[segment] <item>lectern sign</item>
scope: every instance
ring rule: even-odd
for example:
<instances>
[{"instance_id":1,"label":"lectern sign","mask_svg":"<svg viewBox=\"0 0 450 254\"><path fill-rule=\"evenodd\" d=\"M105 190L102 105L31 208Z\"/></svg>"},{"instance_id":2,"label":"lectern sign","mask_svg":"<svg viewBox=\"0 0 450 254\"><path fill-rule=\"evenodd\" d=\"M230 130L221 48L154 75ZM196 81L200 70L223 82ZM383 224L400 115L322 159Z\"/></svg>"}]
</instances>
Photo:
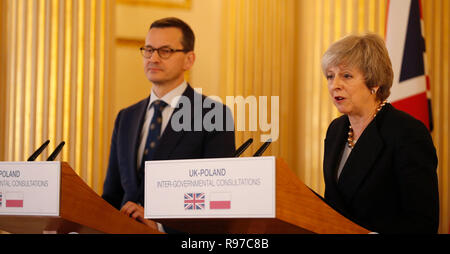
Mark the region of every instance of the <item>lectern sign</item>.
<instances>
[{"instance_id":1,"label":"lectern sign","mask_svg":"<svg viewBox=\"0 0 450 254\"><path fill-rule=\"evenodd\" d=\"M163 218L275 218L275 157L250 157L246 158L203 159L185 160L151 161L145 162L145 217L154 219Z\"/></svg>"},{"instance_id":2,"label":"lectern sign","mask_svg":"<svg viewBox=\"0 0 450 254\"><path fill-rule=\"evenodd\" d=\"M26 215L49 216L59 216L60 173L61 169L60 162L0 162L0 215Z\"/></svg>"}]
</instances>

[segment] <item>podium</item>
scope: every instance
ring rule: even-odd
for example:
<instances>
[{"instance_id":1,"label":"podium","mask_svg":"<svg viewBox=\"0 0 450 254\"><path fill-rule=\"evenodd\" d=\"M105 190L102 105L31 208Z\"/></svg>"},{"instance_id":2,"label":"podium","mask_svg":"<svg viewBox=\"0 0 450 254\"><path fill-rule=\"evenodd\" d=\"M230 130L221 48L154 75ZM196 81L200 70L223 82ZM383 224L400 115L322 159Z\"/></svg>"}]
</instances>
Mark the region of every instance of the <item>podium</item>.
<instances>
[{"instance_id":1,"label":"podium","mask_svg":"<svg viewBox=\"0 0 450 254\"><path fill-rule=\"evenodd\" d=\"M368 230L356 224L340 214L329 206L306 186L302 183L294 173L282 159L276 158L276 218L235 218L175 219L154 219L159 222L168 227L187 233L204 233L251 234L316 234L368 234Z\"/></svg>"},{"instance_id":2,"label":"podium","mask_svg":"<svg viewBox=\"0 0 450 254\"><path fill-rule=\"evenodd\" d=\"M227 218L187 219L158 219L154 220L180 232L205 234L212 233L242 234L247 233L266 234L316 234L367 234L369 231L351 221L340 214L329 206L306 186L298 178L282 159L276 158L276 218ZM22 216L0 215L0 229L12 233L40 234L46 231L52 231L58 233L67 233L71 232L86 233L139 234L161 234L160 232L136 221L123 214L105 201L88 186L72 169L68 164L63 162L61 166L60 216Z\"/></svg>"},{"instance_id":3,"label":"podium","mask_svg":"<svg viewBox=\"0 0 450 254\"><path fill-rule=\"evenodd\" d=\"M123 214L104 200L89 187L73 170L67 163L62 162L61 167L60 212L60 216L26 216L0 215L0 229L11 233L40 234L45 231L49 231L59 233L67 233L72 232L93 234L98 233L127 234L160 234L160 232L145 225Z\"/></svg>"}]
</instances>

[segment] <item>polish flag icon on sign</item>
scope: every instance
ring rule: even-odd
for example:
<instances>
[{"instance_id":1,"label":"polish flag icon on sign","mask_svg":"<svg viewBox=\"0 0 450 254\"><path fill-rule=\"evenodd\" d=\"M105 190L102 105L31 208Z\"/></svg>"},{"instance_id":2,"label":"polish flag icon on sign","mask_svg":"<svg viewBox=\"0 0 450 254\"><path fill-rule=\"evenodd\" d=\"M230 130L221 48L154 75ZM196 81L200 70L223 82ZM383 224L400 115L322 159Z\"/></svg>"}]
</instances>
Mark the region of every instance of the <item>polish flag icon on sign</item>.
<instances>
[{"instance_id":1,"label":"polish flag icon on sign","mask_svg":"<svg viewBox=\"0 0 450 254\"><path fill-rule=\"evenodd\" d=\"M13 208L23 208L24 200L24 196L23 192L8 192L6 193L5 194L5 199L4 197L5 203L5 205L8 209L8 207Z\"/></svg>"},{"instance_id":2,"label":"polish flag icon on sign","mask_svg":"<svg viewBox=\"0 0 450 254\"><path fill-rule=\"evenodd\" d=\"M231 193L211 193L210 198L210 209L231 209Z\"/></svg>"}]
</instances>

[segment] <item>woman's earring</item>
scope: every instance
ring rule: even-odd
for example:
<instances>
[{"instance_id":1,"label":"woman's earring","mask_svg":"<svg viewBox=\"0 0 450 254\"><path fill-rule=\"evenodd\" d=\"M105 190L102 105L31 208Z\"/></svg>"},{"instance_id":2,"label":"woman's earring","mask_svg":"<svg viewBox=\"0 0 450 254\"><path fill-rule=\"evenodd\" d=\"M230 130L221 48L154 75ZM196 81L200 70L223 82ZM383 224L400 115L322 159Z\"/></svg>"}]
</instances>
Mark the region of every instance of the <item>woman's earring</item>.
<instances>
[{"instance_id":1,"label":"woman's earring","mask_svg":"<svg viewBox=\"0 0 450 254\"><path fill-rule=\"evenodd\" d=\"M371 94L375 94L376 92L376 90L375 89L371 89Z\"/></svg>"}]
</instances>

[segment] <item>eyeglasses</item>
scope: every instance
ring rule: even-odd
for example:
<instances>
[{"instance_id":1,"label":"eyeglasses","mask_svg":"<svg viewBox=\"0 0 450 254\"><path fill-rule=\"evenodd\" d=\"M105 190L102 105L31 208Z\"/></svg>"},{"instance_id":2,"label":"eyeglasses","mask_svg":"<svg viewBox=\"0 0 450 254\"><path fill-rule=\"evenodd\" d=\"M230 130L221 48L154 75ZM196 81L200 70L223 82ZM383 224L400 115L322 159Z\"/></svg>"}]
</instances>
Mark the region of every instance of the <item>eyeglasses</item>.
<instances>
[{"instance_id":1,"label":"eyeglasses","mask_svg":"<svg viewBox=\"0 0 450 254\"><path fill-rule=\"evenodd\" d=\"M143 57L147 58L151 58L155 50L156 51L157 51L160 58L165 59L166 59L170 58L173 53L178 52L188 52L188 50L182 49L173 49L166 46L159 48L154 48L147 46L146 47L142 47L141 46L140 51Z\"/></svg>"}]
</instances>

